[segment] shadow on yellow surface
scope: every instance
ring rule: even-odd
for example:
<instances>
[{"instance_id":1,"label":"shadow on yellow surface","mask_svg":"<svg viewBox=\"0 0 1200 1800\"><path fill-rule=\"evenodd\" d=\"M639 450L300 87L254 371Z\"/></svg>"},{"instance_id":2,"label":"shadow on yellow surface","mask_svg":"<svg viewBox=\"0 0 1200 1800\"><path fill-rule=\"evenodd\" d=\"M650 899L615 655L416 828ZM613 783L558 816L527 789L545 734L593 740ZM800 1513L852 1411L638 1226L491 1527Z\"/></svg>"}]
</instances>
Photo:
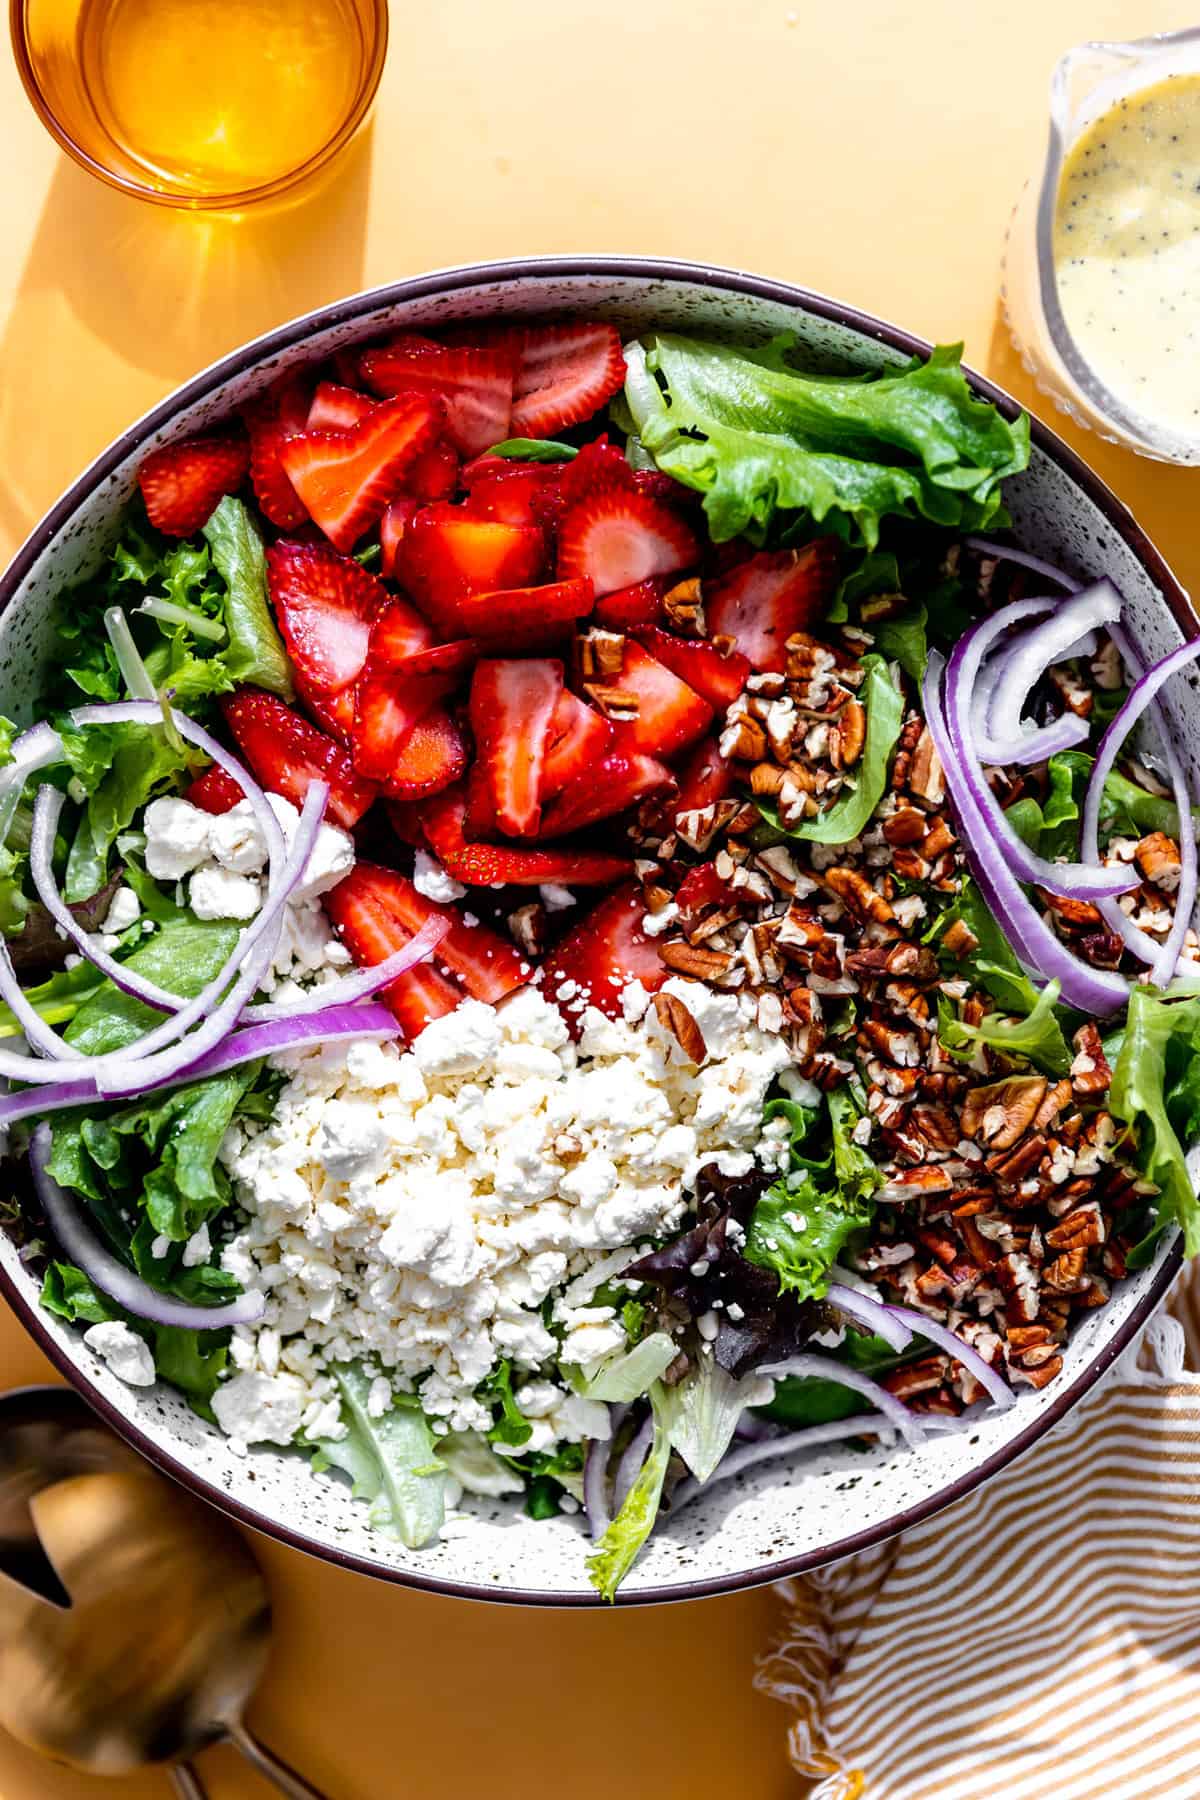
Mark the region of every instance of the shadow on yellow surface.
<instances>
[{"instance_id":1,"label":"shadow on yellow surface","mask_svg":"<svg viewBox=\"0 0 1200 1800\"><path fill-rule=\"evenodd\" d=\"M81 470L120 430L213 357L320 303L354 291L362 284L373 144L368 130L317 188L306 190L293 202L236 216L192 213L137 203L101 185L64 157L58 162L0 349L0 532L12 543L24 538L70 471ZM297 229L294 212L304 207L303 229Z\"/></svg>"}]
</instances>

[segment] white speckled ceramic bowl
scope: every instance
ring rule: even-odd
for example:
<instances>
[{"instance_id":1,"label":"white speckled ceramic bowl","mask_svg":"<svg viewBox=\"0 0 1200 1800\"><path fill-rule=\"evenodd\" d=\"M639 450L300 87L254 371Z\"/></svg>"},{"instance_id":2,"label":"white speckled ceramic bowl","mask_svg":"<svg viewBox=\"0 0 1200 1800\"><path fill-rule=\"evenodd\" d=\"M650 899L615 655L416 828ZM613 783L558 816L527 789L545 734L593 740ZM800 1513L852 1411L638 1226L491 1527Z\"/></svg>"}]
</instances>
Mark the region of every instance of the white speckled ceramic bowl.
<instances>
[{"instance_id":1,"label":"white speckled ceramic bowl","mask_svg":"<svg viewBox=\"0 0 1200 1800\"><path fill-rule=\"evenodd\" d=\"M25 723L48 649L47 604L61 585L82 575L112 535L147 450L200 431L252 396L290 364L399 328L425 330L466 318L526 316L604 317L632 331L657 324L751 340L792 329L815 368L895 368L929 346L884 323L797 288L733 271L644 260L603 258L523 261L436 273L368 292L292 322L225 358L181 388L107 449L48 514L0 582L0 709ZM975 1488L1052 1427L1110 1366L1164 1294L1180 1258L1170 1243L1150 1268L1119 1286L1107 1307L1082 1317L1057 1382L961 1435L936 1438L918 1452L813 1452L795 1463L768 1463L697 1498L677 1519L664 1521L621 1591L621 1602L679 1599L726 1591L816 1567L884 1539ZM367 1530L366 1513L334 1476L314 1477L301 1456L262 1449L241 1458L172 1391L128 1389L85 1349L79 1332L38 1309L36 1282L7 1238L0 1237L0 1287L49 1358L114 1428L170 1476L247 1523L308 1552L366 1574L459 1596L569 1605L596 1603L583 1571L586 1541L577 1519L533 1523L510 1505L481 1502L434 1547L413 1553ZM1035 424L1031 467L1007 489L1017 535L1024 545L1089 577L1110 575L1128 599L1133 630L1146 654L1161 655L1198 628L1184 592L1123 506L1060 440ZM1016 403L983 380L976 387L1011 415ZM1185 750L1200 739L1180 728Z\"/></svg>"}]
</instances>

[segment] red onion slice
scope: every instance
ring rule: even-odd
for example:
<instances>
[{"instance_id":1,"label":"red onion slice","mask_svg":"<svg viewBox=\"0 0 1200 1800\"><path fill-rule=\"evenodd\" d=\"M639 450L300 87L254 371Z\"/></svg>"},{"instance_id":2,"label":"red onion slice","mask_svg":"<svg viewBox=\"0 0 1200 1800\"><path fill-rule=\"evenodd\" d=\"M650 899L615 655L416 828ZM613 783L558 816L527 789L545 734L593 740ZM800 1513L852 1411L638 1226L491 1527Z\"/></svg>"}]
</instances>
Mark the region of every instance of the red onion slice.
<instances>
[{"instance_id":1,"label":"red onion slice","mask_svg":"<svg viewBox=\"0 0 1200 1800\"><path fill-rule=\"evenodd\" d=\"M1121 597L1110 583L1102 582L1060 603L1049 617L1020 635L1013 644L995 651L1001 669L988 706L988 735L974 746L982 760L1000 763L1041 761L1050 753L1043 748L1031 755L1031 745L1045 742L1049 734L1061 737L1070 725L1076 742L1084 742L1089 734L1086 722L1067 711L1052 727L1036 728L1021 717L1033 688L1052 666L1094 649L1096 629L1119 621L1122 607Z\"/></svg>"},{"instance_id":2,"label":"red onion slice","mask_svg":"<svg viewBox=\"0 0 1200 1800\"><path fill-rule=\"evenodd\" d=\"M920 1423L907 1407L879 1383L862 1373L829 1357L811 1354L802 1354L773 1365L765 1365L757 1372L776 1379L786 1377L809 1378L831 1382L850 1388L869 1400L901 1434L911 1447L923 1441L924 1433Z\"/></svg>"},{"instance_id":3,"label":"red onion slice","mask_svg":"<svg viewBox=\"0 0 1200 1800\"><path fill-rule=\"evenodd\" d=\"M30 1148L30 1160L35 1187L47 1220L65 1255L99 1288L127 1312L158 1325L206 1330L258 1322L265 1310L265 1297L247 1294L227 1304L208 1308L173 1300L152 1287L109 1252L95 1236L73 1198L51 1176L48 1168L52 1147L52 1134L49 1124L41 1124L34 1133Z\"/></svg>"},{"instance_id":4,"label":"red onion slice","mask_svg":"<svg viewBox=\"0 0 1200 1800\"><path fill-rule=\"evenodd\" d=\"M835 1268L830 1271L830 1286L824 1300L827 1304L880 1337L896 1352L903 1351L911 1341L911 1333L903 1323L898 1323L895 1309L887 1306L875 1296L861 1288L842 1270Z\"/></svg>"},{"instance_id":5,"label":"red onion slice","mask_svg":"<svg viewBox=\"0 0 1200 1800\"><path fill-rule=\"evenodd\" d=\"M400 1035L400 1026L384 1005L367 1004L333 1006L315 1013L248 1027L226 1037L224 1042L198 1059L195 1064L155 1083L151 1091L158 1091L221 1073L250 1060L329 1044L346 1039L390 1039ZM95 1103L104 1098L93 1079L56 1082L45 1087L0 1096L0 1129L23 1119L67 1108Z\"/></svg>"},{"instance_id":6,"label":"red onion slice","mask_svg":"<svg viewBox=\"0 0 1200 1800\"><path fill-rule=\"evenodd\" d=\"M54 879L52 867L53 843L65 796L48 783L40 787L35 800L30 850L30 871L38 896L56 924L91 963L123 992L161 1011L179 1012L185 1001L129 969L96 945L64 902ZM76 1060L67 1045L64 1060Z\"/></svg>"},{"instance_id":7,"label":"red onion slice","mask_svg":"<svg viewBox=\"0 0 1200 1800\"><path fill-rule=\"evenodd\" d=\"M307 1016L335 1005L347 1004L369 997L431 955L451 928L450 921L434 914L420 929L408 944L374 966L360 970L312 991L301 1000L264 1003L248 1007L242 1012L242 1023L247 1024Z\"/></svg>"},{"instance_id":8,"label":"red onion slice","mask_svg":"<svg viewBox=\"0 0 1200 1800\"><path fill-rule=\"evenodd\" d=\"M1007 1408L1015 1403L1015 1396L1007 1382L979 1353L948 1328L928 1318L916 1309L895 1305L887 1308L895 1318L951 1355L976 1381L1000 1407Z\"/></svg>"},{"instance_id":9,"label":"red onion slice","mask_svg":"<svg viewBox=\"0 0 1200 1800\"><path fill-rule=\"evenodd\" d=\"M704 1485L707 1490L719 1482L729 1479L760 1463L822 1444L879 1434L886 1437L889 1444L894 1441L894 1427L881 1415L856 1415L846 1419L820 1423L730 1449ZM671 1494L668 1516L672 1516L692 1501L701 1490L701 1484L690 1476L678 1484Z\"/></svg>"},{"instance_id":10,"label":"red onion slice","mask_svg":"<svg viewBox=\"0 0 1200 1800\"><path fill-rule=\"evenodd\" d=\"M654 1435L654 1418L649 1416L635 1434L619 1460L613 1483L613 1514L619 1513L650 1453Z\"/></svg>"},{"instance_id":11,"label":"red onion slice","mask_svg":"<svg viewBox=\"0 0 1200 1800\"><path fill-rule=\"evenodd\" d=\"M1025 568L1060 585L1069 592L1078 592L1085 585L1071 577L1055 565L1030 553L978 535L968 535L964 541L967 546L981 553Z\"/></svg>"},{"instance_id":12,"label":"red onion slice","mask_svg":"<svg viewBox=\"0 0 1200 1800\"><path fill-rule=\"evenodd\" d=\"M612 1523L608 1501L607 1469L611 1440L590 1439L585 1454L583 1478L584 1507L591 1537L598 1540Z\"/></svg>"},{"instance_id":13,"label":"red onion slice","mask_svg":"<svg viewBox=\"0 0 1200 1800\"><path fill-rule=\"evenodd\" d=\"M1022 890L1003 847L997 841L975 801L973 786L961 778L957 747L952 740L941 707L939 688L944 662L939 653L930 652L922 692L922 705L959 822L964 853L986 902L1023 964L1046 980L1058 979L1064 1001L1080 1010L1103 1016L1128 1002L1128 986L1123 977L1082 963L1056 936Z\"/></svg>"}]
</instances>

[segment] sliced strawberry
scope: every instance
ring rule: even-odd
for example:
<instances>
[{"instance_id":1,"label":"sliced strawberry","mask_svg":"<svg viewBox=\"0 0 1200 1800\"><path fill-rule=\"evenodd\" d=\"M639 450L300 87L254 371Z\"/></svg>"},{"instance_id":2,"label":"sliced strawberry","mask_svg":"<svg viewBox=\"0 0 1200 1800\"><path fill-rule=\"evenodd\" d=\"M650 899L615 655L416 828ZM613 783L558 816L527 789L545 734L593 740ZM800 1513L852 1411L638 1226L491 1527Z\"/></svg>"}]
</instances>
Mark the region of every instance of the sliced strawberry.
<instances>
[{"instance_id":1,"label":"sliced strawberry","mask_svg":"<svg viewBox=\"0 0 1200 1800\"><path fill-rule=\"evenodd\" d=\"M463 834L468 842L485 842L500 836L492 792L487 772L477 760L468 771L465 786L465 808L463 822Z\"/></svg>"},{"instance_id":2,"label":"sliced strawberry","mask_svg":"<svg viewBox=\"0 0 1200 1800\"><path fill-rule=\"evenodd\" d=\"M594 1006L611 1018L621 1016L624 989L635 980L649 993L660 989L670 972L660 957L656 942L643 930L646 907L640 886L630 881L605 898L588 914L580 920L544 962L541 990L551 1000L558 1000L573 1031L578 1035L580 1017L586 1003Z\"/></svg>"},{"instance_id":3,"label":"sliced strawberry","mask_svg":"<svg viewBox=\"0 0 1200 1800\"><path fill-rule=\"evenodd\" d=\"M323 380L317 387L303 427L304 431L349 431L373 411L379 401L350 387Z\"/></svg>"},{"instance_id":4,"label":"sliced strawberry","mask_svg":"<svg viewBox=\"0 0 1200 1800\"><path fill-rule=\"evenodd\" d=\"M352 745L355 716L355 690L350 686L335 694L309 683L301 672L297 671L295 684L298 696L315 721L338 742L349 749Z\"/></svg>"},{"instance_id":5,"label":"sliced strawberry","mask_svg":"<svg viewBox=\"0 0 1200 1800\"><path fill-rule=\"evenodd\" d=\"M354 683L366 663L372 616L388 604L389 596L382 583L352 558L341 555L326 545L280 540L267 551L268 586L271 602L292 660L309 685L334 695Z\"/></svg>"},{"instance_id":6,"label":"sliced strawberry","mask_svg":"<svg viewBox=\"0 0 1200 1800\"><path fill-rule=\"evenodd\" d=\"M655 757L636 751L630 752L618 745L596 765L571 781L546 808L538 835L542 838L562 836L582 829L602 819L613 817L646 799L674 791L675 781L672 771Z\"/></svg>"},{"instance_id":7,"label":"sliced strawberry","mask_svg":"<svg viewBox=\"0 0 1200 1800\"><path fill-rule=\"evenodd\" d=\"M467 767L468 745L463 733L451 715L443 707L437 706L420 717L407 737L397 762L387 781L386 790L390 797L402 800L416 800L435 794L459 780Z\"/></svg>"},{"instance_id":8,"label":"sliced strawberry","mask_svg":"<svg viewBox=\"0 0 1200 1800\"><path fill-rule=\"evenodd\" d=\"M605 885L625 879L634 868L630 859L568 848L546 849L468 842L463 832L467 796L460 785L442 792L422 808L421 817L427 842L447 872L467 885L486 886L496 883L530 885L551 882L578 885Z\"/></svg>"},{"instance_id":9,"label":"sliced strawberry","mask_svg":"<svg viewBox=\"0 0 1200 1800\"><path fill-rule=\"evenodd\" d=\"M536 835L541 815L539 799L547 744L552 719L563 688L563 664L552 659L488 659L477 663L472 680L469 709L478 762L485 772L498 829L511 836Z\"/></svg>"},{"instance_id":10,"label":"sliced strawberry","mask_svg":"<svg viewBox=\"0 0 1200 1800\"><path fill-rule=\"evenodd\" d=\"M150 523L168 536L187 537L203 526L220 500L240 487L248 472L250 456L249 440L241 436L211 436L165 446L149 454L140 465L137 477Z\"/></svg>"},{"instance_id":11,"label":"sliced strawberry","mask_svg":"<svg viewBox=\"0 0 1200 1800\"><path fill-rule=\"evenodd\" d=\"M594 610L594 623L608 629L620 631L630 631L643 626L661 626L665 620L663 601L671 586L670 578L658 577L616 591L598 600Z\"/></svg>"},{"instance_id":12,"label":"sliced strawberry","mask_svg":"<svg viewBox=\"0 0 1200 1800\"><path fill-rule=\"evenodd\" d=\"M447 436L464 457L474 456L510 436L513 388L512 360L505 351L444 347L432 351L393 345L365 352L360 362L365 380L383 395L419 394L437 396L445 402Z\"/></svg>"},{"instance_id":13,"label":"sliced strawberry","mask_svg":"<svg viewBox=\"0 0 1200 1800\"><path fill-rule=\"evenodd\" d=\"M712 642L681 638L662 629L644 628L636 632L638 642L658 660L719 711L724 712L742 692L751 673L751 666L747 658L736 651L724 655Z\"/></svg>"},{"instance_id":14,"label":"sliced strawberry","mask_svg":"<svg viewBox=\"0 0 1200 1800\"><path fill-rule=\"evenodd\" d=\"M592 589L585 580L461 596L455 608L457 628L475 639L507 647L518 643L522 649L561 643L576 622L592 610Z\"/></svg>"},{"instance_id":15,"label":"sliced strawberry","mask_svg":"<svg viewBox=\"0 0 1200 1800\"><path fill-rule=\"evenodd\" d=\"M377 900L371 866L359 863L344 880L322 897L327 916L359 966L372 967L406 946L414 934ZM464 996L461 988L426 961L391 982L377 997L393 1011L408 1041L413 1041L430 1021L453 1012Z\"/></svg>"},{"instance_id":16,"label":"sliced strawberry","mask_svg":"<svg viewBox=\"0 0 1200 1800\"><path fill-rule=\"evenodd\" d=\"M786 641L793 633L807 629L823 617L837 585L837 547L834 539L823 537L798 550L757 553L716 582L704 584L704 606L707 628L711 635L730 637L738 650L758 672L786 672L787 660Z\"/></svg>"},{"instance_id":17,"label":"sliced strawberry","mask_svg":"<svg viewBox=\"0 0 1200 1800\"><path fill-rule=\"evenodd\" d=\"M404 495L391 502L380 519L381 572L384 577L395 578L399 544L419 509L419 503L414 496Z\"/></svg>"},{"instance_id":18,"label":"sliced strawberry","mask_svg":"<svg viewBox=\"0 0 1200 1800\"><path fill-rule=\"evenodd\" d=\"M336 548L347 550L378 520L389 503L397 496L414 461L434 441L442 423L441 401L414 395L382 403L353 428L344 432L307 432L282 444L279 460L306 508Z\"/></svg>"},{"instance_id":19,"label":"sliced strawberry","mask_svg":"<svg viewBox=\"0 0 1200 1800\"><path fill-rule=\"evenodd\" d=\"M193 805L215 815L226 813L246 798L240 784L219 767L214 765L188 787L185 797Z\"/></svg>"},{"instance_id":20,"label":"sliced strawberry","mask_svg":"<svg viewBox=\"0 0 1200 1800\"><path fill-rule=\"evenodd\" d=\"M298 807L302 806L312 780L325 780L331 789L326 813L331 822L350 830L368 809L378 790L357 776L345 750L271 694L245 687L220 701L226 722L239 748L257 779L267 789L281 794Z\"/></svg>"},{"instance_id":21,"label":"sliced strawberry","mask_svg":"<svg viewBox=\"0 0 1200 1800\"><path fill-rule=\"evenodd\" d=\"M463 639L441 644L436 644L417 651L406 657L399 669L406 677L455 676L461 675L475 664L481 653L481 646L473 639Z\"/></svg>"},{"instance_id":22,"label":"sliced strawberry","mask_svg":"<svg viewBox=\"0 0 1200 1800\"><path fill-rule=\"evenodd\" d=\"M396 558L396 578L431 617L451 631L458 626L458 602L466 595L520 587L540 579L545 563L544 534L536 527L511 525L473 517L462 508L441 502L419 510L398 544Z\"/></svg>"},{"instance_id":23,"label":"sliced strawberry","mask_svg":"<svg viewBox=\"0 0 1200 1800\"><path fill-rule=\"evenodd\" d=\"M700 551L695 534L677 512L648 496L618 488L600 488L564 515L558 533L558 572L560 579L591 577L598 597L655 577L675 573L695 561Z\"/></svg>"},{"instance_id":24,"label":"sliced strawberry","mask_svg":"<svg viewBox=\"0 0 1200 1800\"><path fill-rule=\"evenodd\" d=\"M556 489L559 473L559 465L510 463L500 459L482 459L496 464L494 472L478 475L469 485L466 509L473 515L511 524L540 526L544 522L545 508L540 504L547 492Z\"/></svg>"},{"instance_id":25,"label":"sliced strawberry","mask_svg":"<svg viewBox=\"0 0 1200 1800\"><path fill-rule=\"evenodd\" d=\"M634 699L637 710L632 716L614 720L615 747L668 758L689 745L707 730L713 716L713 706L632 638L625 639L621 672L589 683L594 698L602 704L606 691L612 693L615 710L617 697Z\"/></svg>"},{"instance_id":26,"label":"sliced strawberry","mask_svg":"<svg viewBox=\"0 0 1200 1800\"><path fill-rule=\"evenodd\" d=\"M552 718L542 774L540 798L544 801L552 798L571 782L599 764L611 745L614 730L608 720L567 689L560 695Z\"/></svg>"},{"instance_id":27,"label":"sliced strawberry","mask_svg":"<svg viewBox=\"0 0 1200 1800\"><path fill-rule=\"evenodd\" d=\"M314 388L314 380L310 365L301 365L287 371L272 384L269 395L274 412L285 431L291 436L305 430Z\"/></svg>"},{"instance_id":28,"label":"sliced strawberry","mask_svg":"<svg viewBox=\"0 0 1200 1800\"><path fill-rule=\"evenodd\" d=\"M735 772L731 763L721 755L717 740L710 737L698 744L684 763L679 773L679 793L671 808L673 814L701 809L728 797L735 788Z\"/></svg>"},{"instance_id":29,"label":"sliced strawberry","mask_svg":"<svg viewBox=\"0 0 1200 1800\"><path fill-rule=\"evenodd\" d=\"M628 492L636 490L636 480L634 472L621 448L610 443L606 434L581 448L577 457L562 467L558 484L563 510L567 510L599 491L613 488Z\"/></svg>"},{"instance_id":30,"label":"sliced strawberry","mask_svg":"<svg viewBox=\"0 0 1200 1800\"><path fill-rule=\"evenodd\" d=\"M511 433L518 436L547 437L564 428L592 417L624 384L626 372L620 337L614 326L601 323L582 323L549 327L509 328L501 333L516 352Z\"/></svg>"},{"instance_id":31,"label":"sliced strawberry","mask_svg":"<svg viewBox=\"0 0 1200 1800\"><path fill-rule=\"evenodd\" d=\"M459 982L469 995L492 1004L526 983L532 972L529 965L509 941L483 924L468 924L457 907L435 903L420 894L411 881L397 871L358 861L348 880L358 898L394 920L411 938L432 918L442 919L450 928L430 959Z\"/></svg>"},{"instance_id":32,"label":"sliced strawberry","mask_svg":"<svg viewBox=\"0 0 1200 1800\"><path fill-rule=\"evenodd\" d=\"M376 614L372 622L368 658L372 666L384 665L396 671L405 669L411 657L430 648L434 642L434 633L428 622L416 608L403 599L389 595L387 605Z\"/></svg>"},{"instance_id":33,"label":"sliced strawberry","mask_svg":"<svg viewBox=\"0 0 1200 1800\"><path fill-rule=\"evenodd\" d=\"M279 460L280 449L287 439L305 430L310 401L310 379L304 371L297 370L287 374L245 408L243 414L250 440L250 477L260 508L271 523L283 529L294 530L308 519L307 511L295 491Z\"/></svg>"},{"instance_id":34,"label":"sliced strawberry","mask_svg":"<svg viewBox=\"0 0 1200 1800\"><path fill-rule=\"evenodd\" d=\"M415 848L426 848L427 842L421 823L418 803L390 799L385 802L388 816L394 830L401 841Z\"/></svg>"},{"instance_id":35,"label":"sliced strawberry","mask_svg":"<svg viewBox=\"0 0 1200 1800\"><path fill-rule=\"evenodd\" d=\"M430 503L450 498L456 491L458 484L459 459L450 443L442 441L434 444L416 459L406 479L407 490L422 503Z\"/></svg>"},{"instance_id":36,"label":"sliced strawberry","mask_svg":"<svg viewBox=\"0 0 1200 1800\"><path fill-rule=\"evenodd\" d=\"M354 694L355 713L352 740L353 763L357 772L371 780L389 784L404 760L407 744L419 722L446 698L455 678L438 675L411 678L381 663L371 663L359 681Z\"/></svg>"}]
</instances>

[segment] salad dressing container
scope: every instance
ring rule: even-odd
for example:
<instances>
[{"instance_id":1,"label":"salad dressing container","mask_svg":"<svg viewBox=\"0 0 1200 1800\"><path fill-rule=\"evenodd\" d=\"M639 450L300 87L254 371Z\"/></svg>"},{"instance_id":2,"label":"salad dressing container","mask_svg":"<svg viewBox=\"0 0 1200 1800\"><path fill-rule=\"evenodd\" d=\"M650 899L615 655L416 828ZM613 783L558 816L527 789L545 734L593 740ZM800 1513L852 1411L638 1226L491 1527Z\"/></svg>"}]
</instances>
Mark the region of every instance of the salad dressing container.
<instances>
[{"instance_id":1,"label":"salad dressing container","mask_svg":"<svg viewBox=\"0 0 1200 1800\"><path fill-rule=\"evenodd\" d=\"M1200 27L1123 43L1088 42L1065 54L1052 76L1049 145L1042 175L1028 183L1015 209L1008 234L1001 291L1007 322L1026 367L1059 408L1106 439L1152 458L1183 464L1200 464Z\"/></svg>"}]
</instances>

